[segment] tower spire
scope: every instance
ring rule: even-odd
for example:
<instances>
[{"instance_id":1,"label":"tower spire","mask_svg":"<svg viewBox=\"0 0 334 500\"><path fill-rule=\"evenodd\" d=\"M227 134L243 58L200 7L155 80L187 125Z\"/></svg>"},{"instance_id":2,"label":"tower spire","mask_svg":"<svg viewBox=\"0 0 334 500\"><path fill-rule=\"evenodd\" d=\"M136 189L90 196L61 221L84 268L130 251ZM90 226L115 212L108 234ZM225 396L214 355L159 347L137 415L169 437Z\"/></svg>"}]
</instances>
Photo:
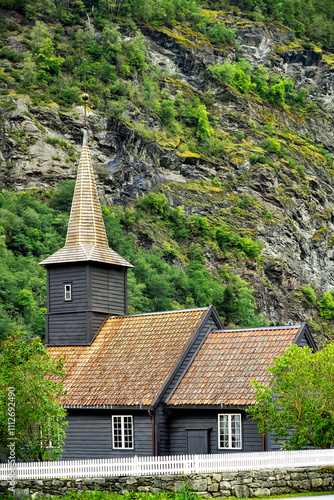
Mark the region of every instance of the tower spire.
<instances>
[{"instance_id":1,"label":"tower spire","mask_svg":"<svg viewBox=\"0 0 334 500\"><path fill-rule=\"evenodd\" d=\"M108 244L107 238L97 191L88 145L88 136L86 118L86 103L89 97L85 92L82 97L84 102L85 116L85 125L83 133L83 145L78 168L77 176L65 246L39 264L44 265L71 262L93 261L122 266L127 267L134 267L111 249Z\"/></svg>"}]
</instances>

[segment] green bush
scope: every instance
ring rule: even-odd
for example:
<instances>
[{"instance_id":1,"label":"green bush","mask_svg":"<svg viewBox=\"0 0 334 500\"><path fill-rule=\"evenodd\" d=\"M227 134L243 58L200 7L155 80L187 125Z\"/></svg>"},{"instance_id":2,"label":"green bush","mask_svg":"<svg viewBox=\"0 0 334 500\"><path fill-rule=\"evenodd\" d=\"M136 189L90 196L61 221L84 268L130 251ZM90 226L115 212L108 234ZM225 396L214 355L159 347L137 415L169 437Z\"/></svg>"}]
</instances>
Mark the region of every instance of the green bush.
<instances>
[{"instance_id":1,"label":"green bush","mask_svg":"<svg viewBox=\"0 0 334 500\"><path fill-rule=\"evenodd\" d=\"M243 209L246 209L250 207L253 203L253 201L251 197L250 196L246 196L239 200L238 202L238 206Z\"/></svg>"},{"instance_id":2,"label":"green bush","mask_svg":"<svg viewBox=\"0 0 334 500\"><path fill-rule=\"evenodd\" d=\"M313 287L309 285L301 288L302 291L306 300L309 304L314 306L316 303L317 298L316 295L315 291Z\"/></svg>"},{"instance_id":3,"label":"green bush","mask_svg":"<svg viewBox=\"0 0 334 500\"><path fill-rule=\"evenodd\" d=\"M269 71L261 65L255 70L248 61L241 59L232 63L227 62L207 67L207 72L214 78L220 81L227 83L241 92L245 94L252 93L258 94L261 98L266 99L274 103L281 105L287 104L292 105L300 109L304 105L307 95L306 89L301 89L298 95L294 89L294 84L292 79L280 79L277 75L269 80Z\"/></svg>"},{"instance_id":4,"label":"green bush","mask_svg":"<svg viewBox=\"0 0 334 500\"><path fill-rule=\"evenodd\" d=\"M241 92L246 94L251 91L254 87L251 80L251 76L252 68L250 64L245 59L240 59L240 61L231 63L225 62L223 65L217 64L214 66L208 66L207 71L215 78L219 80L227 83L239 90Z\"/></svg>"},{"instance_id":5,"label":"green bush","mask_svg":"<svg viewBox=\"0 0 334 500\"><path fill-rule=\"evenodd\" d=\"M279 154L281 149L281 147L280 142L274 139L268 138L267 138L262 141L261 146L269 152L271 152Z\"/></svg>"},{"instance_id":6,"label":"green bush","mask_svg":"<svg viewBox=\"0 0 334 500\"><path fill-rule=\"evenodd\" d=\"M201 236L205 237L209 235L211 230L210 226L206 218L205 217L201 217L197 215L193 215L189 217L188 224L190 227L192 233L196 236Z\"/></svg>"},{"instance_id":7,"label":"green bush","mask_svg":"<svg viewBox=\"0 0 334 500\"><path fill-rule=\"evenodd\" d=\"M196 135L203 141L211 137L214 133L213 129L210 125L208 118L208 114L205 105L203 104L198 107L198 117L197 130Z\"/></svg>"},{"instance_id":8,"label":"green bush","mask_svg":"<svg viewBox=\"0 0 334 500\"><path fill-rule=\"evenodd\" d=\"M6 46L5 46L1 48L0 53L0 58L5 59L7 59L15 63L17 63L21 62L23 58L22 55L14 51L8 47Z\"/></svg>"},{"instance_id":9,"label":"green bush","mask_svg":"<svg viewBox=\"0 0 334 500\"><path fill-rule=\"evenodd\" d=\"M221 187L221 183L218 178L215 177L211 180L213 181L211 181L214 186Z\"/></svg>"},{"instance_id":10,"label":"green bush","mask_svg":"<svg viewBox=\"0 0 334 500\"><path fill-rule=\"evenodd\" d=\"M320 300L318 301L317 306L320 316L325 319L328 320L334 319L334 300L333 296L330 292L326 292Z\"/></svg>"},{"instance_id":11,"label":"green bush","mask_svg":"<svg viewBox=\"0 0 334 500\"><path fill-rule=\"evenodd\" d=\"M164 99L161 103L158 111L158 115L159 115L163 124L167 126L173 126L175 118L177 114L177 113L174 107L174 102L171 100Z\"/></svg>"},{"instance_id":12,"label":"green bush","mask_svg":"<svg viewBox=\"0 0 334 500\"><path fill-rule=\"evenodd\" d=\"M69 214L70 212L74 191L75 185L75 180L66 179L66 180L60 182L55 190L50 197L49 203L52 208L56 210L65 212Z\"/></svg>"},{"instance_id":13,"label":"green bush","mask_svg":"<svg viewBox=\"0 0 334 500\"><path fill-rule=\"evenodd\" d=\"M225 227L221 227L216 230L215 236L221 250L226 251L230 251L234 249L239 250L243 252L245 256L251 259L257 259L260 255L262 250L262 246L260 242L256 242L246 237L242 237L230 231Z\"/></svg>"},{"instance_id":14,"label":"green bush","mask_svg":"<svg viewBox=\"0 0 334 500\"><path fill-rule=\"evenodd\" d=\"M264 164L268 163L268 162L267 158L263 155L259 154L252 154L250 157L250 162L252 165L256 163L259 163Z\"/></svg>"},{"instance_id":15,"label":"green bush","mask_svg":"<svg viewBox=\"0 0 334 500\"><path fill-rule=\"evenodd\" d=\"M230 43L235 42L236 36L236 29L230 29L226 28L225 23L217 22L214 26L206 29L205 34L213 44L219 44L225 41Z\"/></svg>"},{"instance_id":16,"label":"green bush","mask_svg":"<svg viewBox=\"0 0 334 500\"><path fill-rule=\"evenodd\" d=\"M144 196L139 204L139 207L144 210L148 210L154 213L158 213L162 214L167 204L167 199L164 194L151 192L148 195Z\"/></svg>"},{"instance_id":17,"label":"green bush","mask_svg":"<svg viewBox=\"0 0 334 500\"><path fill-rule=\"evenodd\" d=\"M73 104L78 103L77 104L81 102L80 96L78 90L78 88L74 87L64 86L59 93L56 90L56 94L55 98L56 102L65 106L69 106Z\"/></svg>"}]
</instances>

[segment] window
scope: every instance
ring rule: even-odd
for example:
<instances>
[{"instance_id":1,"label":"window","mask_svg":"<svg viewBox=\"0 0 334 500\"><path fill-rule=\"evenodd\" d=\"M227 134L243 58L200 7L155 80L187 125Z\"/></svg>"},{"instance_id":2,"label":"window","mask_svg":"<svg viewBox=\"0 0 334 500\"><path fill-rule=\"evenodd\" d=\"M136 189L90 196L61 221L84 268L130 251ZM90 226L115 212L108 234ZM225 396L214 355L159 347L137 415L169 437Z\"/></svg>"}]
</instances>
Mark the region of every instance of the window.
<instances>
[{"instance_id":1,"label":"window","mask_svg":"<svg viewBox=\"0 0 334 500\"><path fill-rule=\"evenodd\" d=\"M64 287L64 300L66 301L70 301L72 300L71 293L71 284L65 284Z\"/></svg>"},{"instance_id":2,"label":"window","mask_svg":"<svg viewBox=\"0 0 334 500\"><path fill-rule=\"evenodd\" d=\"M112 416L113 438L113 448L122 449L133 449L133 419L131 415L129 416Z\"/></svg>"},{"instance_id":3,"label":"window","mask_svg":"<svg viewBox=\"0 0 334 500\"><path fill-rule=\"evenodd\" d=\"M226 449L242 449L241 423L241 414L218 414L218 447Z\"/></svg>"}]
</instances>

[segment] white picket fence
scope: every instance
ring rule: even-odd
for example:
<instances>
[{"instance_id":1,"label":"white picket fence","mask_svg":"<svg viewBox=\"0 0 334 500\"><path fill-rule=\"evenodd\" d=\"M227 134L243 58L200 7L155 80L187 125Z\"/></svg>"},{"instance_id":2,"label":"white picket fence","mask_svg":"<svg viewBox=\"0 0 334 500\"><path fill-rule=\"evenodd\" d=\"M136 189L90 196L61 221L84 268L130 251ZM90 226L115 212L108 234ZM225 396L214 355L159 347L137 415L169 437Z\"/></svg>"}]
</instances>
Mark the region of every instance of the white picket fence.
<instances>
[{"instance_id":1,"label":"white picket fence","mask_svg":"<svg viewBox=\"0 0 334 500\"><path fill-rule=\"evenodd\" d=\"M334 465L334 449L328 450L311 450L241 453L231 453L208 455L194 455L126 458L79 460L47 462L16 463L14 469L8 464L0 464L0 480L6 480L13 477L13 471L16 479L70 478L92 478L116 476L130 476L203 473L231 471L265 469L280 469L311 466L327 466Z\"/></svg>"}]
</instances>

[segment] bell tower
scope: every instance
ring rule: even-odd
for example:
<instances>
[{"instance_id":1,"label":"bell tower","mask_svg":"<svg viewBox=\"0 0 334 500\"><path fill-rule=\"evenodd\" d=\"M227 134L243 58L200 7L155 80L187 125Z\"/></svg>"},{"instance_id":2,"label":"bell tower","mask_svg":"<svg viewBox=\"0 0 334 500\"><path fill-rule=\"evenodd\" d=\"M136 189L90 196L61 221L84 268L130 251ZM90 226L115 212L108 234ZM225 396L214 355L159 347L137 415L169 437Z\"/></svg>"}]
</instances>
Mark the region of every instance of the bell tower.
<instances>
[{"instance_id":1,"label":"bell tower","mask_svg":"<svg viewBox=\"0 0 334 500\"><path fill-rule=\"evenodd\" d=\"M111 249L108 244L92 167L87 140L87 130L85 126L82 150L79 163L65 246L44 260L40 264L45 266L47 271L47 303L46 326L46 346L77 345L89 345L102 326L109 314L120 315L127 314L127 269L133 266Z\"/></svg>"}]
</instances>

